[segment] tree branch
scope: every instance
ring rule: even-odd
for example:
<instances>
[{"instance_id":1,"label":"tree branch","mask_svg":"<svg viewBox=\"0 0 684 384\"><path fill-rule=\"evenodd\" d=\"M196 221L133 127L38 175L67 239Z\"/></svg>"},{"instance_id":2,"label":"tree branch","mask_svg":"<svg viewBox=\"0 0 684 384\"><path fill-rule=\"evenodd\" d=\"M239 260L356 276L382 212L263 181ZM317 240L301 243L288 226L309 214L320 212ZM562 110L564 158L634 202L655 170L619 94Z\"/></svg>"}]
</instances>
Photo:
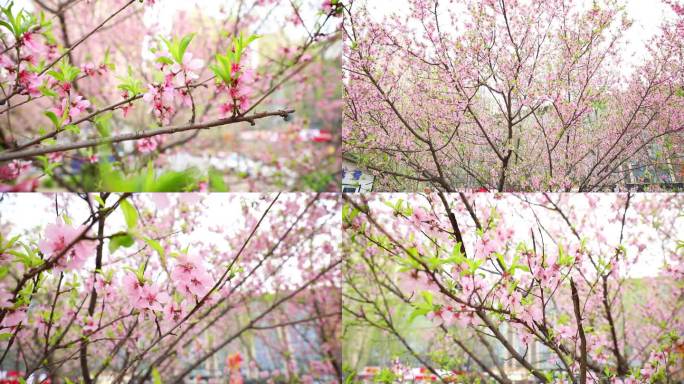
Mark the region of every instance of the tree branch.
<instances>
[{"instance_id":1,"label":"tree branch","mask_svg":"<svg viewBox=\"0 0 684 384\"><path fill-rule=\"evenodd\" d=\"M106 138L86 140L79 142L52 146L11 153L3 152L0 156L0 161L7 161L17 159L23 159L45 154L98 146L98 145L115 143L142 139L165 134L171 134L194 130L204 129L243 122L248 122L252 125L255 125L255 120L272 116L279 116L286 118L296 110L279 110L272 112L266 112L220 119L205 123L174 126L160 129L124 134L112 137Z\"/></svg>"},{"instance_id":2,"label":"tree branch","mask_svg":"<svg viewBox=\"0 0 684 384\"><path fill-rule=\"evenodd\" d=\"M587 343L586 338L582 324L582 318L581 320L579 297L578 292L573 279L570 279L571 292L575 316L580 339L580 379L579 384L587 384Z\"/></svg>"}]
</instances>

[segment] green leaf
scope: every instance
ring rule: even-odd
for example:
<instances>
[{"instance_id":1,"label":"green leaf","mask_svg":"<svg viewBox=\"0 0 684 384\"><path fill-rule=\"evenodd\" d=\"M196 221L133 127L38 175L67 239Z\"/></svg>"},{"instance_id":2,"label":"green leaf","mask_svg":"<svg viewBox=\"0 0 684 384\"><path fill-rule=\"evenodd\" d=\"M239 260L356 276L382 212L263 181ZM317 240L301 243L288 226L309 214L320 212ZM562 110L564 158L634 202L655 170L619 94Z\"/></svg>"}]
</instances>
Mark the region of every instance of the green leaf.
<instances>
[{"instance_id":1,"label":"green leaf","mask_svg":"<svg viewBox=\"0 0 684 384\"><path fill-rule=\"evenodd\" d=\"M118 86L118 88L129 93L129 97L136 96L145 92L145 88L141 80L134 78L133 73L133 69L129 65L128 70L127 77L117 77L122 82ZM172 64L168 58L163 58L170 62L166 64Z\"/></svg>"},{"instance_id":2,"label":"green leaf","mask_svg":"<svg viewBox=\"0 0 684 384\"><path fill-rule=\"evenodd\" d=\"M42 95L50 97L57 97L58 95L58 94L45 86L40 85L38 88Z\"/></svg>"},{"instance_id":3,"label":"green leaf","mask_svg":"<svg viewBox=\"0 0 684 384\"><path fill-rule=\"evenodd\" d=\"M36 159L40 162L44 172L48 175L52 176L54 168L55 168L61 165L61 163L60 162L56 162L50 161L48 157L46 156L36 156ZM42 142L45 143L45 141Z\"/></svg>"},{"instance_id":4,"label":"green leaf","mask_svg":"<svg viewBox=\"0 0 684 384\"><path fill-rule=\"evenodd\" d=\"M37 24L37 19L33 14L29 13L22 9L18 11L16 15L12 12L13 2L9 2L8 7L0 7L1 12L4 14L7 20L0 21L0 24L9 30L14 35L16 40L18 39Z\"/></svg>"},{"instance_id":5,"label":"green leaf","mask_svg":"<svg viewBox=\"0 0 684 384\"><path fill-rule=\"evenodd\" d=\"M163 384L160 374L156 367L152 369L152 374L153 384Z\"/></svg>"},{"instance_id":6,"label":"green leaf","mask_svg":"<svg viewBox=\"0 0 684 384\"><path fill-rule=\"evenodd\" d=\"M494 254L496 255L500 266L504 269L504 272L509 272L509 268L508 268L504 258L504 255L498 252Z\"/></svg>"},{"instance_id":7,"label":"green leaf","mask_svg":"<svg viewBox=\"0 0 684 384\"><path fill-rule=\"evenodd\" d=\"M193 33L184 37L183 37L179 44L178 53L180 59L179 64L182 64L183 58L188 46L194 37L196 35Z\"/></svg>"},{"instance_id":8,"label":"green leaf","mask_svg":"<svg viewBox=\"0 0 684 384\"><path fill-rule=\"evenodd\" d=\"M215 192L228 192L229 190L224 181L222 173L213 168L209 169L209 187L210 191Z\"/></svg>"},{"instance_id":9,"label":"green leaf","mask_svg":"<svg viewBox=\"0 0 684 384\"><path fill-rule=\"evenodd\" d=\"M75 134L80 134L80 129L78 126L71 124L68 125L64 127L64 130Z\"/></svg>"},{"instance_id":10,"label":"green leaf","mask_svg":"<svg viewBox=\"0 0 684 384\"><path fill-rule=\"evenodd\" d=\"M109 68L113 70L115 68L115 64L111 62L110 48L107 48L103 59L103 64Z\"/></svg>"},{"instance_id":11,"label":"green leaf","mask_svg":"<svg viewBox=\"0 0 684 384\"><path fill-rule=\"evenodd\" d=\"M57 69L59 70L51 70L46 73L52 77L59 82L64 83L71 83L77 78L80 73L80 69L71 65L65 58L58 64Z\"/></svg>"},{"instance_id":12,"label":"green leaf","mask_svg":"<svg viewBox=\"0 0 684 384\"><path fill-rule=\"evenodd\" d=\"M131 235L127 234L123 234L112 237L109 242L109 249L110 253L115 252L118 248L123 247L127 248L133 245L135 241Z\"/></svg>"},{"instance_id":13,"label":"green leaf","mask_svg":"<svg viewBox=\"0 0 684 384\"><path fill-rule=\"evenodd\" d=\"M60 120L54 112L50 111L46 111L45 113L44 111L44 115L48 117L55 127L55 128L59 129L61 126L61 122Z\"/></svg>"},{"instance_id":14,"label":"green leaf","mask_svg":"<svg viewBox=\"0 0 684 384\"><path fill-rule=\"evenodd\" d=\"M158 63L170 65L174 63L174 61L169 58L164 56L161 56L156 59L156 62L158 62Z\"/></svg>"},{"instance_id":15,"label":"green leaf","mask_svg":"<svg viewBox=\"0 0 684 384\"><path fill-rule=\"evenodd\" d=\"M144 274L145 272L145 263L141 263L138 267L138 268L135 272L136 276L140 282L146 281L145 280Z\"/></svg>"},{"instance_id":16,"label":"green leaf","mask_svg":"<svg viewBox=\"0 0 684 384\"><path fill-rule=\"evenodd\" d=\"M215 65L210 65L209 67L219 79L226 83L229 83L233 81L232 74L232 63L239 63L244 52L250 43L262 36L258 35L251 35L245 39L244 35L241 33L238 37L233 37L231 46L228 49L225 54L218 54L215 56L217 64Z\"/></svg>"},{"instance_id":17,"label":"green leaf","mask_svg":"<svg viewBox=\"0 0 684 384\"><path fill-rule=\"evenodd\" d=\"M13 237L4 245L4 249L7 249L12 247L20 239L20 235L17 235ZM0 235L0 239L2 238Z\"/></svg>"},{"instance_id":18,"label":"green leaf","mask_svg":"<svg viewBox=\"0 0 684 384\"><path fill-rule=\"evenodd\" d=\"M0 341L6 341L12 338L12 333L0 333Z\"/></svg>"},{"instance_id":19,"label":"green leaf","mask_svg":"<svg viewBox=\"0 0 684 384\"><path fill-rule=\"evenodd\" d=\"M484 260L480 260L474 261L470 259L466 259L467 262L469 266L469 271L471 275L475 273L480 266L484 263Z\"/></svg>"},{"instance_id":20,"label":"green leaf","mask_svg":"<svg viewBox=\"0 0 684 384\"><path fill-rule=\"evenodd\" d=\"M14 31L12 25L4 21L0 20L0 26L4 26L6 28L13 34L14 34Z\"/></svg>"},{"instance_id":21,"label":"green leaf","mask_svg":"<svg viewBox=\"0 0 684 384\"><path fill-rule=\"evenodd\" d=\"M452 251L450 257L445 261L447 262L455 264L459 264L464 263L466 259L461 250L461 243L456 243L452 249Z\"/></svg>"},{"instance_id":22,"label":"green leaf","mask_svg":"<svg viewBox=\"0 0 684 384\"><path fill-rule=\"evenodd\" d=\"M306 189L314 191L321 192L325 191L330 184L334 181L334 175L328 172L324 171L314 171L301 177L301 182Z\"/></svg>"},{"instance_id":23,"label":"green leaf","mask_svg":"<svg viewBox=\"0 0 684 384\"><path fill-rule=\"evenodd\" d=\"M133 228L137 226L138 218L138 214L136 210L131 203L126 200L122 200L120 204L126 223L129 228Z\"/></svg>"},{"instance_id":24,"label":"green leaf","mask_svg":"<svg viewBox=\"0 0 684 384\"><path fill-rule=\"evenodd\" d=\"M53 70L49 70L47 73L47 74L60 82L64 82L64 77L63 73Z\"/></svg>"},{"instance_id":25,"label":"green leaf","mask_svg":"<svg viewBox=\"0 0 684 384\"><path fill-rule=\"evenodd\" d=\"M259 35L253 34L255 35L250 35L247 39L245 46L245 47L252 43L254 41L262 37L263 36Z\"/></svg>"},{"instance_id":26,"label":"green leaf","mask_svg":"<svg viewBox=\"0 0 684 384\"><path fill-rule=\"evenodd\" d=\"M105 202L104 201L99 194L94 194L94 198L98 203L100 207L104 207L105 206Z\"/></svg>"},{"instance_id":27,"label":"green leaf","mask_svg":"<svg viewBox=\"0 0 684 384\"><path fill-rule=\"evenodd\" d=\"M424 316L431 312L432 311L428 308L422 307L424 308L417 308L413 310L409 317L408 322L409 324L412 323L415 318L420 316Z\"/></svg>"},{"instance_id":28,"label":"green leaf","mask_svg":"<svg viewBox=\"0 0 684 384\"><path fill-rule=\"evenodd\" d=\"M153 192L171 192L186 191L197 185L197 176L195 170L188 170L183 172L167 172L158 177L153 188L150 190Z\"/></svg>"},{"instance_id":29,"label":"green leaf","mask_svg":"<svg viewBox=\"0 0 684 384\"><path fill-rule=\"evenodd\" d=\"M112 116L112 113L106 113L95 117L94 122L97 129L100 135L104 138L110 137L111 135L110 120Z\"/></svg>"},{"instance_id":30,"label":"green leaf","mask_svg":"<svg viewBox=\"0 0 684 384\"><path fill-rule=\"evenodd\" d=\"M421 295L427 304L431 306L433 305L433 297L431 292L427 291L423 291L422 290Z\"/></svg>"},{"instance_id":31,"label":"green leaf","mask_svg":"<svg viewBox=\"0 0 684 384\"><path fill-rule=\"evenodd\" d=\"M161 39L167 47L169 53L172 57L178 64L182 64L184 55L187 48L190 43L194 37L194 33L189 35L185 36L180 40L174 37L172 40L169 40L162 38ZM162 62L166 64L170 64L173 62L166 62L168 59L161 61L157 59L158 61Z\"/></svg>"},{"instance_id":32,"label":"green leaf","mask_svg":"<svg viewBox=\"0 0 684 384\"><path fill-rule=\"evenodd\" d=\"M16 257L17 261L21 263L29 269L36 267L42 264L43 260L38 256L35 250L31 248L24 244L21 244L25 252L25 253L20 252L15 250L9 250L6 252Z\"/></svg>"},{"instance_id":33,"label":"green leaf","mask_svg":"<svg viewBox=\"0 0 684 384\"><path fill-rule=\"evenodd\" d=\"M161 263L164 268L166 268L166 256L164 248L161 246L159 242L153 239L145 237L143 237L143 240L152 248L157 252L160 257Z\"/></svg>"},{"instance_id":34,"label":"green leaf","mask_svg":"<svg viewBox=\"0 0 684 384\"><path fill-rule=\"evenodd\" d=\"M100 185L98 186L99 190L115 192L168 192L191 191L197 189L199 177L199 171L193 167L181 172L172 171L166 172L157 177L155 174L152 162L149 162L147 167L131 174L125 175L119 170L115 170L111 162L101 162L98 167L99 171L98 177Z\"/></svg>"}]
</instances>

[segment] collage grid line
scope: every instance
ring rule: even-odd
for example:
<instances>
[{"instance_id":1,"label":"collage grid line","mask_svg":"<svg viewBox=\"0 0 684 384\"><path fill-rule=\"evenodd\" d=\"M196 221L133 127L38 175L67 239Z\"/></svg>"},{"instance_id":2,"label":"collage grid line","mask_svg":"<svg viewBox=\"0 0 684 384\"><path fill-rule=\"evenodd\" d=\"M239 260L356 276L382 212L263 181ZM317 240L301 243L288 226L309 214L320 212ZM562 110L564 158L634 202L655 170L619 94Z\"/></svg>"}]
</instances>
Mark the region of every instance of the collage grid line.
<instances>
[{"instance_id":1,"label":"collage grid line","mask_svg":"<svg viewBox=\"0 0 684 384\"><path fill-rule=\"evenodd\" d=\"M684 384L684 13L682 0L0 0L0 384L539 384Z\"/></svg>"}]
</instances>

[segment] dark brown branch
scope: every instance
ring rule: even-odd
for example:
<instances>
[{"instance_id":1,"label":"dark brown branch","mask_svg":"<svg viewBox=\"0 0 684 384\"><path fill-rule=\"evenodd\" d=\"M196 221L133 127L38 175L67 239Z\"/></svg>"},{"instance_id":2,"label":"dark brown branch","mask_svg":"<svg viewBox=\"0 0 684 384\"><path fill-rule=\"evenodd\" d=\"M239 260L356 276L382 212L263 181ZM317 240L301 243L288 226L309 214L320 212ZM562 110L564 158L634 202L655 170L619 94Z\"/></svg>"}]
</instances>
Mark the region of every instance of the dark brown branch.
<instances>
[{"instance_id":1,"label":"dark brown branch","mask_svg":"<svg viewBox=\"0 0 684 384\"><path fill-rule=\"evenodd\" d=\"M278 116L285 118L290 114L294 113L294 110L279 110L272 112L257 113L246 116L239 116L220 119L205 123L175 126L160 129L124 134L108 138L94 139L86 140L79 142L34 149L18 152L9 153L5 152L0 155L0 161L7 161L17 159L23 159L46 154L85 148L93 147L104 144L109 144L127 141L137 140L165 134L174 134L180 132L203 129L243 122L248 122L255 126L255 120L267 117Z\"/></svg>"},{"instance_id":2,"label":"dark brown branch","mask_svg":"<svg viewBox=\"0 0 684 384\"><path fill-rule=\"evenodd\" d=\"M580 379L579 384L587 384L587 343L586 338L582 324L582 321L580 311L579 295L573 279L570 279L571 292L575 317L579 334L580 342Z\"/></svg>"}]
</instances>

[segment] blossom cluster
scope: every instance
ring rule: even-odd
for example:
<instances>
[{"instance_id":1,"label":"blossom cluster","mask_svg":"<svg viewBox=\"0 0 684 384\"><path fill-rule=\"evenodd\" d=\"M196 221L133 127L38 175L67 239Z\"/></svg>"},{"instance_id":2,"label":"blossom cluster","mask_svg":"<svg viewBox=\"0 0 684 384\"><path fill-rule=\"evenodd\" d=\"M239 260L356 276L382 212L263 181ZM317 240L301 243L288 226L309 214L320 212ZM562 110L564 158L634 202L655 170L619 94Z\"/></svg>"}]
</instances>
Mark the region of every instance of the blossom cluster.
<instances>
[{"instance_id":1,"label":"blossom cluster","mask_svg":"<svg viewBox=\"0 0 684 384\"><path fill-rule=\"evenodd\" d=\"M176 112L176 108L174 103L178 102L185 107L190 107L192 103L189 87L193 81L199 78L197 71L201 70L204 65L204 61L193 57L191 53L186 53L181 63L174 62L170 56L168 51L159 51L157 54L157 65L159 70L164 74L164 82L149 84L147 91L142 98L147 104L151 106L151 110L159 122L163 125L169 124ZM145 152L150 150L150 144L138 149ZM128 94L124 94L125 99Z\"/></svg>"}]
</instances>

